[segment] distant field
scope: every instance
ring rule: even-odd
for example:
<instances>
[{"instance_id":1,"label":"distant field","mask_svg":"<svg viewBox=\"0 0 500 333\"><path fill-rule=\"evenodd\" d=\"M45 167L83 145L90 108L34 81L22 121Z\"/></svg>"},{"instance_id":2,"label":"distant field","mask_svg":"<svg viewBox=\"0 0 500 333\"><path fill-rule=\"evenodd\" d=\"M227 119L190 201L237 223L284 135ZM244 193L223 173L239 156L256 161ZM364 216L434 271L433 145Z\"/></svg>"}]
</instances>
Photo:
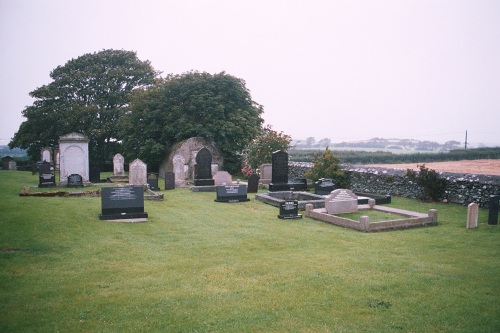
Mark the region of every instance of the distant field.
<instances>
[{"instance_id":1,"label":"distant field","mask_svg":"<svg viewBox=\"0 0 500 333\"><path fill-rule=\"evenodd\" d=\"M384 167L407 170L408 169L419 170L418 165L424 164L427 168L442 172L466 173L477 174L500 175L500 160L496 159L483 159L481 160L468 160L458 161L440 162L418 163L394 164L374 164L370 166Z\"/></svg>"}]
</instances>

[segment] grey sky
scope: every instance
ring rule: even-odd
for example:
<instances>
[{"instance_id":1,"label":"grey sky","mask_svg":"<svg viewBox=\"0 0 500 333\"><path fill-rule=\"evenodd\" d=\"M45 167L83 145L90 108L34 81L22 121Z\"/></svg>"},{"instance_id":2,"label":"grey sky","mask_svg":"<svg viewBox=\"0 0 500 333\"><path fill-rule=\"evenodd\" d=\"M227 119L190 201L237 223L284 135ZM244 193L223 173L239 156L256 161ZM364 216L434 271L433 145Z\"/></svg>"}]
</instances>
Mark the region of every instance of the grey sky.
<instances>
[{"instance_id":1,"label":"grey sky","mask_svg":"<svg viewBox=\"0 0 500 333\"><path fill-rule=\"evenodd\" d=\"M500 0L422 0L414 1L394 0L346 1L200 0L175 1L79 0L0 0L0 113L0 144L6 144L14 134L23 120L20 112L34 101L27 95L34 89L50 82L49 72L72 58L110 48L136 51L140 60L150 60L154 68L166 74L195 70L216 73L223 71L245 80L254 100L264 106L265 122L297 139L312 136L318 139L329 138L336 142L378 137L444 141L453 140L463 142L467 129L470 143L500 144Z\"/></svg>"}]
</instances>

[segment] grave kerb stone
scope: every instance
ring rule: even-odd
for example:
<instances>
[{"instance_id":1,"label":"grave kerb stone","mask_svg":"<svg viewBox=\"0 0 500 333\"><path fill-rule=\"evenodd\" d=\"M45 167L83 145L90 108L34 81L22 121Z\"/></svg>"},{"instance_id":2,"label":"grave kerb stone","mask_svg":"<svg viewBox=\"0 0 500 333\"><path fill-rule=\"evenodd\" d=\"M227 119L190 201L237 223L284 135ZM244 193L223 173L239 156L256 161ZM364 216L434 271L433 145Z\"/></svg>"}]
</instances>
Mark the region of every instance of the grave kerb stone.
<instances>
[{"instance_id":1,"label":"grave kerb stone","mask_svg":"<svg viewBox=\"0 0 500 333\"><path fill-rule=\"evenodd\" d=\"M325 206L327 213L332 215L336 214L340 214L356 212L358 209L358 202L357 197L351 190L345 189L338 189L330 193L330 195L326 197L325 202Z\"/></svg>"}]
</instances>

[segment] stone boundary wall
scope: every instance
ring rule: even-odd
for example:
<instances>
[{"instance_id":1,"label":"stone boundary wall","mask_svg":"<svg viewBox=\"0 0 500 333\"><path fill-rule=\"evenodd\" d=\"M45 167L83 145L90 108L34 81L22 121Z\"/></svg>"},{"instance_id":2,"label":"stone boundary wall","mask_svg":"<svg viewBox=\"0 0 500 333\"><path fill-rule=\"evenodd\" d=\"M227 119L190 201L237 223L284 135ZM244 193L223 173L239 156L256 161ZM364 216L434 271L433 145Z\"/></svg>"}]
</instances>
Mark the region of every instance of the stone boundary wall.
<instances>
[{"instance_id":1,"label":"stone boundary wall","mask_svg":"<svg viewBox=\"0 0 500 333\"><path fill-rule=\"evenodd\" d=\"M374 193L384 195L398 196L415 199L422 193L420 187L406 175L407 171L397 169L377 167L371 167L360 165L343 165L342 170L349 172L350 184L350 189L356 192ZM448 185L446 189L447 202L466 206L471 203L477 203L483 208L488 208L490 195L500 194L500 176L441 172L437 172L440 176L448 180ZM297 178L304 177L305 172L309 171L313 164L305 162L291 162L289 165L289 178Z\"/></svg>"}]
</instances>

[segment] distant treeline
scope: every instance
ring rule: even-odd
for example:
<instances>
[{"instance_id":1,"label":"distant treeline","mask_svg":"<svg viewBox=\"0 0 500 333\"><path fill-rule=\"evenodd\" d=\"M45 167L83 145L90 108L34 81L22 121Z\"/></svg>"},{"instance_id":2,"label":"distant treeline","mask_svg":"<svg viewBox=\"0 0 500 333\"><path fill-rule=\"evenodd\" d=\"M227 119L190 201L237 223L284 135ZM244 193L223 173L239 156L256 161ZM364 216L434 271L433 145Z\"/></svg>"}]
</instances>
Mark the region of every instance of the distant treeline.
<instances>
[{"instance_id":1,"label":"distant treeline","mask_svg":"<svg viewBox=\"0 0 500 333\"><path fill-rule=\"evenodd\" d=\"M392 164L403 163L434 162L483 159L500 159L500 147L494 148L479 148L464 150L452 150L448 152L436 153L395 154L383 151L372 152L364 151L358 151L332 150L334 154L340 158L342 164ZM294 162L311 162L314 153L321 156L325 150L295 149L288 150L289 156L289 161Z\"/></svg>"}]
</instances>

